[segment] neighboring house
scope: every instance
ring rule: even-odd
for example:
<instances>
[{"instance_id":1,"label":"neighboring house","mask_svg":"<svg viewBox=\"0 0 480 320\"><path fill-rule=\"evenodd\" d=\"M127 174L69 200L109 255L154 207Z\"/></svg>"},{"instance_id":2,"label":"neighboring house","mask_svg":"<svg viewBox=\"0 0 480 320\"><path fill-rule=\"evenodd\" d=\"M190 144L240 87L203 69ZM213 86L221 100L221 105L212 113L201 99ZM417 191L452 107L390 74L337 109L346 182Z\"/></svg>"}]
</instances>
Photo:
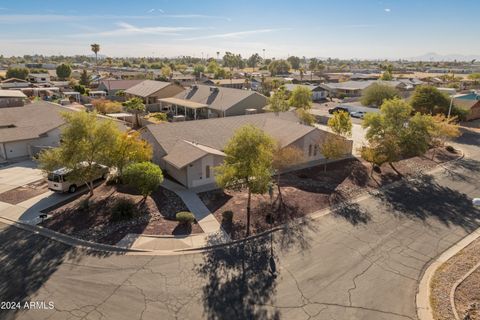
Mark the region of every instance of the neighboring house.
<instances>
[{"instance_id":1,"label":"neighboring house","mask_svg":"<svg viewBox=\"0 0 480 320\"><path fill-rule=\"evenodd\" d=\"M291 81L295 84L302 83L311 83L320 84L323 80L323 78L316 75L310 72L311 73L303 74L304 75L296 74L290 76Z\"/></svg>"},{"instance_id":2,"label":"neighboring house","mask_svg":"<svg viewBox=\"0 0 480 320\"><path fill-rule=\"evenodd\" d=\"M246 79L210 79L203 82L204 85L217 86L227 88L243 89L247 87L247 84Z\"/></svg>"},{"instance_id":3,"label":"neighboring house","mask_svg":"<svg viewBox=\"0 0 480 320\"><path fill-rule=\"evenodd\" d=\"M324 88L318 85L311 85L291 84L285 84L284 86L286 91L291 92L297 87L305 87L309 89L311 91L312 95L312 100L315 101L321 101L327 99L328 95L328 91Z\"/></svg>"},{"instance_id":4,"label":"neighboring house","mask_svg":"<svg viewBox=\"0 0 480 320\"><path fill-rule=\"evenodd\" d=\"M336 83L330 83L320 84L320 86L329 92L329 96L334 97L342 98L343 97L357 97L361 96L364 90L370 86L375 83L387 85L391 86L400 90L407 90L405 83L398 81L366 80L368 81L348 81Z\"/></svg>"},{"instance_id":5,"label":"neighboring house","mask_svg":"<svg viewBox=\"0 0 480 320\"><path fill-rule=\"evenodd\" d=\"M103 79L105 80L101 80L99 86L98 85L98 90L105 91L107 95L107 96L112 97L116 96L116 94L120 91L125 91L130 88L144 81L145 80L125 80L107 79Z\"/></svg>"},{"instance_id":6,"label":"neighboring house","mask_svg":"<svg viewBox=\"0 0 480 320\"><path fill-rule=\"evenodd\" d=\"M69 108L63 107L56 104L41 101L29 104L19 107L12 107L0 108L0 161L2 161L34 155L44 148L55 147L59 145L60 141L61 126L65 124L65 121L61 115L64 112L79 112ZM126 131L126 127L120 122L116 122L120 130ZM102 119L107 119L106 117L98 116Z\"/></svg>"},{"instance_id":7,"label":"neighboring house","mask_svg":"<svg viewBox=\"0 0 480 320\"><path fill-rule=\"evenodd\" d=\"M51 81L50 76L50 74L46 73L32 73L27 76L27 81L31 82L29 83L42 84L48 83Z\"/></svg>"},{"instance_id":8,"label":"neighboring house","mask_svg":"<svg viewBox=\"0 0 480 320\"><path fill-rule=\"evenodd\" d=\"M134 97L138 97L142 99L146 105L148 111L159 111L160 106L157 101L162 98L172 97L178 94L184 90L184 88L176 84L168 82L149 80L144 80L138 84L131 87L126 90L125 91L127 99Z\"/></svg>"},{"instance_id":9,"label":"neighboring house","mask_svg":"<svg viewBox=\"0 0 480 320\"><path fill-rule=\"evenodd\" d=\"M295 168L314 166L325 162L325 158L320 154L321 146L325 139L333 134L313 127L300 124L294 113L288 112L276 114L269 113L203 120L192 122L182 122L147 125L142 131L142 137L153 146L153 161L159 165L166 173L188 188L200 187L207 188L216 188L214 176L214 169L223 162L225 155L223 151L227 143L233 136L236 130L246 125L253 125L261 129L276 140L282 148L289 147L299 148L303 153L303 159L298 163L294 164ZM351 157L352 147L352 141L340 137L345 143L344 157Z\"/></svg>"},{"instance_id":10,"label":"neighboring house","mask_svg":"<svg viewBox=\"0 0 480 320\"><path fill-rule=\"evenodd\" d=\"M379 79L380 75L376 74L367 74L359 73L355 73L351 75L350 76L350 80L354 80L352 81L359 80L375 80Z\"/></svg>"},{"instance_id":11,"label":"neighboring house","mask_svg":"<svg viewBox=\"0 0 480 320\"><path fill-rule=\"evenodd\" d=\"M202 85L194 85L190 88L185 90L171 98L159 99L163 109L167 108L172 111L175 115L184 115L186 119L203 119L215 117L223 117L241 115L248 113L253 113L262 112L268 101L267 97L254 91Z\"/></svg>"},{"instance_id":12,"label":"neighboring house","mask_svg":"<svg viewBox=\"0 0 480 320\"><path fill-rule=\"evenodd\" d=\"M27 88L31 86L31 85L28 81L16 78L10 78L0 82L0 88L3 89L16 89Z\"/></svg>"},{"instance_id":13,"label":"neighboring house","mask_svg":"<svg viewBox=\"0 0 480 320\"><path fill-rule=\"evenodd\" d=\"M27 97L22 91L18 90L1 90L0 88L0 108L9 107L16 107L23 106Z\"/></svg>"},{"instance_id":14,"label":"neighboring house","mask_svg":"<svg viewBox=\"0 0 480 320\"><path fill-rule=\"evenodd\" d=\"M185 87L188 86L195 84L196 80L196 79L195 75L191 74L176 74L178 73L171 75L170 81L174 83L178 84Z\"/></svg>"},{"instance_id":15,"label":"neighboring house","mask_svg":"<svg viewBox=\"0 0 480 320\"><path fill-rule=\"evenodd\" d=\"M456 107L469 111L466 117L467 121L473 120L480 119L480 96L475 93L470 93L468 94L457 95L453 97L453 102Z\"/></svg>"}]
</instances>

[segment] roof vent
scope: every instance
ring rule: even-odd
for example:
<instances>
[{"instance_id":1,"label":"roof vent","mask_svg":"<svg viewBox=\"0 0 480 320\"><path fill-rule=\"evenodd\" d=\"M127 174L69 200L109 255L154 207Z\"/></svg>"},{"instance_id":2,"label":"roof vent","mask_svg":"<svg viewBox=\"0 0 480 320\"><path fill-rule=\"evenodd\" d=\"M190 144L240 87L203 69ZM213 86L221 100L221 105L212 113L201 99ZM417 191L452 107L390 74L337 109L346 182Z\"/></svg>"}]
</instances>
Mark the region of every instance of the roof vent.
<instances>
[{"instance_id":1,"label":"roof vent","mask_svg":"<svg viewBox=\"0 0 480 320\"><path fill-rule=\"evenodd\" d=\"M218 92L219 91L218 87L212 86L210 86L210 92Z\"/></svg>"}]
</instances>

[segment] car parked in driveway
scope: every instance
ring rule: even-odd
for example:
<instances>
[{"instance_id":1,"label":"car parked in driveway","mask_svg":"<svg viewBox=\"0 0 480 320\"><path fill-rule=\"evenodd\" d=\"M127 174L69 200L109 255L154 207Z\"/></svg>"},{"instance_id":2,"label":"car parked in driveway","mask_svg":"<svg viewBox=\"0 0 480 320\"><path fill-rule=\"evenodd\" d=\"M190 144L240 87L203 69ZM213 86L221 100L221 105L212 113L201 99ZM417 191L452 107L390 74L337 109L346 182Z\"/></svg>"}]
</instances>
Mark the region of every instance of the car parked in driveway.
<instances>
[{"instance_id":1,"label":"car parked in driveway","mask_svg":"<svg viewBox=\"0 0 480 320\"><path fill-rule=\"evenodd\" d=\"M479 206L480 208L480 198L474 198L472 202L474 206Z\"/></svg>"},{"instance_id":2,"label":"car parked in driveway","mask_svg":"<svg viewBox=\"0 0 480 320\"><path fill-rule=\"evenodd\" d=\"M85 182L81 181L74 180L69 178L69 173L73 170L66 168L61 168L49 173L47 177L48 184L48 188L51 190L64 193L65 192L74 193L77 189L85 184ZM94 180L106 179L109 173L109 167L99 164L93 164L97 170L97 174Z\"/></svg>"},{"instance_id":3,"label":"car parked in driveway","mask_svg":"<svg viewBox=\"0 0 480 320\"><path fill-rule=\"evenodd\" d=\"M350 115L351 117L356 118L363 119L366 113L367 112L361 111L353 111L355 112L351 112Z\"/></svg>"},{"instance_id":4,"label":"car parked in driveway","mask_svg":"<svg viewBox=\"0 0 480 320\"><path fill-rule=\"evenodd\" d=\"M333 108L330 108L328 111L329 114L334 114L336 112L343 111L349 113L349 110L347 108L339 106L337 106Z\"/></svg>"}]
</instances>

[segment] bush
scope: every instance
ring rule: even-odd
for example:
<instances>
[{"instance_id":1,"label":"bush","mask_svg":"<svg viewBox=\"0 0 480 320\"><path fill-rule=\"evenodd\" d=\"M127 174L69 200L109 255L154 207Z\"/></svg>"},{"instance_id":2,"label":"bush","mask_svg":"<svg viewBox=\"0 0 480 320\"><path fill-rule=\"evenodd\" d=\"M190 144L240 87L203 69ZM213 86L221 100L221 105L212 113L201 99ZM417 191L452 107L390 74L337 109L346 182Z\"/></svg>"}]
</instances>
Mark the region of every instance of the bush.
<instances>
[{"instance_id":1,"label":"bush","mask_svg":"<svg viewBox=\"0 0 480 320\"><path fill-rule=\"evenodd\" d=\"M112 213L111 218L112 221L120 221L132 219L135 215L136 210L135 205L132 200L127 199L123 198L119 198L116 202L112 209Z\"/></svg>"},{"instance_id":2,"label":"bush","mask_svg":"<svg viewBox=\"0 0 480 320\"><path fill-rule=\"evenodd\" d=\"M120 102L116 102L104 99L93 99L91 103L97 112L104 114L111 113L117 113L123 111L123 108Z\"/></svg>"},{"instance_id":3,"label":"bush","mask_svg":"<svg viewBox=\"0 0 480 320\"><path fill-rule=\"evenodd\" d=\"M195 217L194 216L191 212L184 211L176 213L176 219L179 223L184 224L191 224L195 221Z\"/></svg>"},{"instance_id":4,"label":"bush","mask_svg":"<svg viewBox=\"0 0 480 320\"><path fill-rule=\"evenodd\" d=\"M456 152L455 148L450 145L449 145L445 148L448 152L452 153L456 153Z\"/></svg>"},{"instance_id":5,"label":"bush","mask_svg":"<svg viewBox=\"0 0 480 320\"><path fill-rule=\"evenodd\" d=\"M150 162L140 162L131 164L126 167L123 173L123 180L128 184L132 186L140 192L143 196L144 200L154 191L158 188L163 181L163 176L162 171L159 166Z\"/></svg>"},{"instance_id":6,"label":"bush","mask_svg":"<svg viewBox=\"0 0 480 320\"><path fill-rule=\"evenodd\" d=\"M222 216L223 222L227 223L231 223L233 221L233 217L234 213L232 211L228 210L223 212L222 211Z\"/></svg>"},{"instance_id":7,"label":"bush","mask_svg":"<svg viewBox=\"0 0 480 320\"><path fill-rule=\"evenodd\" d=\"M162 112L154 112L156 113L151 113L149 114L149 118L152 118L159 121L163 121L163 122L167 121L167 114Z\"/></svg>"},{"instance_id":8,"label":"bush","mask_svg":"<svg viewBox=\"0 0 480 320\"><path fill-rule=\"evenodd\" d=\"M88 210L90 206L89 199L87 198L88 199L84 199L80 201L79 205L79 209L83 211Z\"/></svg>"}]
</instances>

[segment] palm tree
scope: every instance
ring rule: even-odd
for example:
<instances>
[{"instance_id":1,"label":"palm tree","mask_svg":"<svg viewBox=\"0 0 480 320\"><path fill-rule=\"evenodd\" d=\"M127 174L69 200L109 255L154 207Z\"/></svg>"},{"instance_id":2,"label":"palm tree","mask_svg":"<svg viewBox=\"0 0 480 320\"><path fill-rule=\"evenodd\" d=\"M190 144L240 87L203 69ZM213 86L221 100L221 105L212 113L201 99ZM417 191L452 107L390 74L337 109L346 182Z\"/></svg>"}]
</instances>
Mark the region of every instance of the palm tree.
<instances>
[{"instance_id":1,"label":"palm tree","mask_svg":"<svg viewBox=\"0 0 480 320\"><path fill-rule=\"evenodd\" d=\"M91 44L91 49L95 54L95 60L97 72L98 75L98 53L100 50L100 45L98 44Z\"/></svg>"}]
</instances>

